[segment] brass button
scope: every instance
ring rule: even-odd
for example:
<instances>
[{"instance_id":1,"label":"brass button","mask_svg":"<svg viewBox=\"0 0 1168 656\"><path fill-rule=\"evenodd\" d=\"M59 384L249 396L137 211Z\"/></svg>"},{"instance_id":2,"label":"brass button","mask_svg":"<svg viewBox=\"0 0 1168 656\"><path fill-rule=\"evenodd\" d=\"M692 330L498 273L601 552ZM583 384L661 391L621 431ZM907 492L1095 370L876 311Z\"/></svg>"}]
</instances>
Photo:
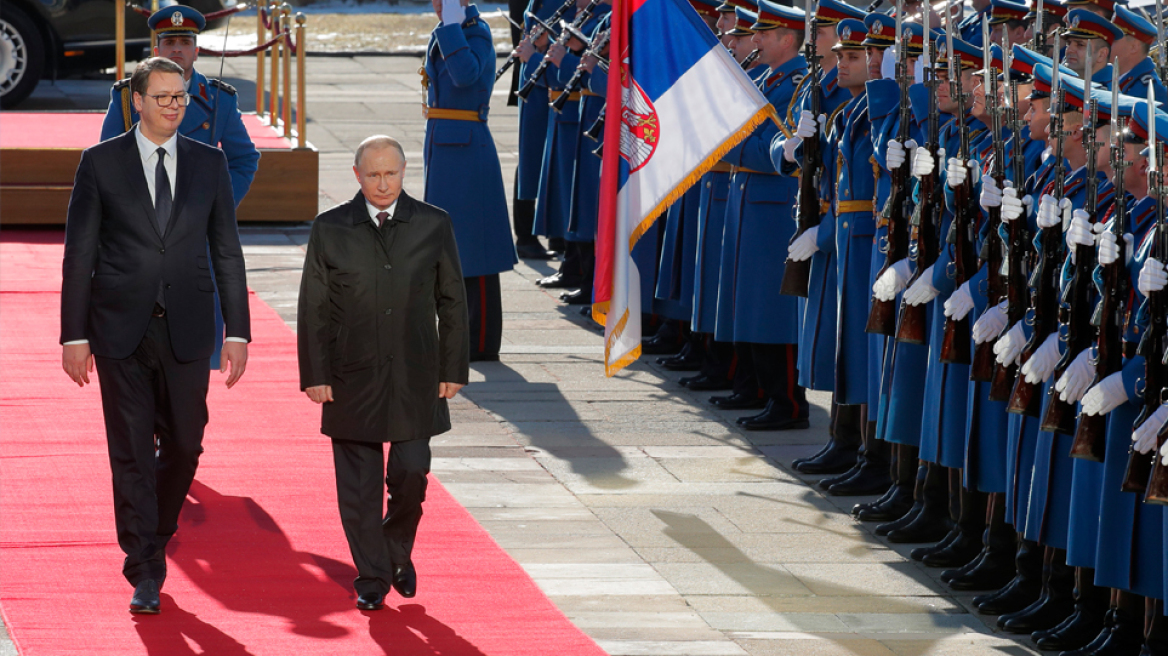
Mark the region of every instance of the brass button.
<instances>
[{"instance_id":1,"label":"brass button","mask_svg":"<svg viewBox=\"0 0 1168 656\"><path fill-rule=\"evenodd\" d=\"M740 186L740 190L744 191L745 187L745 183L742 183Z\"/></svg>"},{"instance_id":2,"label":"brass button","mask_svg":"<svg viewBox=\"0 0 1168 656\"><path fill-rule=\"evenodd\" d=\"M848 222L844 221L842 225L843 228L846 229L848 228Z\"/></svg>"},{"instance_id":3,"label":"brass button","mask_svg":"<svg viewBox=\"0 0 1168 656\"><path fill-rule=\"evenodd\" d=\"M208 129L210 128L210 124L209 122L205 122L202 126L203 129Z\"/></svg>"}]
</instances>

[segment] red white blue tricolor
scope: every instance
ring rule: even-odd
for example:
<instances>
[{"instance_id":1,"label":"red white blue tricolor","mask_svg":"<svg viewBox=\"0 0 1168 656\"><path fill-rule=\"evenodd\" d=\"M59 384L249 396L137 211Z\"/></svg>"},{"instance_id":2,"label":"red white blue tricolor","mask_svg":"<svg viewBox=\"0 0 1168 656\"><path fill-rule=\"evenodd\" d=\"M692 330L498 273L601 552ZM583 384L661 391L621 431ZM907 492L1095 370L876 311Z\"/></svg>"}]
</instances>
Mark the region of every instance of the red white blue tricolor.
<instances>
[{"instance_id":1,"label":"red white blue tricolor","mask_svg":"<svg viewBox=\"0 0 1168 656\"><path fill-rule=\"evenodd\" d=\"M727 152L767 118L777 121L776 111L686 0L614 0L609 50L612 67L609 72L596 255L593 317L605 325L605 372L610 376L639 358L641 335L639 273L631 257L633 246L658 217Z\"/></svg>"}]
</instances>

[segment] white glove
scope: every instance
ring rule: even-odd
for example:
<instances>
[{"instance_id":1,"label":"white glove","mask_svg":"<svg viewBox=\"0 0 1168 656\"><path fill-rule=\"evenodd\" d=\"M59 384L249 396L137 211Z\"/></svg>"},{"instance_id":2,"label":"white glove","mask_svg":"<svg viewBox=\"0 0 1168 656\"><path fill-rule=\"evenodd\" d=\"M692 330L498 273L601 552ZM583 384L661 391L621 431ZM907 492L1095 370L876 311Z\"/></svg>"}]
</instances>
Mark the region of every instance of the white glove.
<instances>
[{"instance_id":1,"label":"white glove","mask_svg":"<svg viewBox=\"0 0 1168 656\"><path fill-rule=\"evenodd\" d=\"M1026 382L1032 384L1044 382L1048 379L1061 358L1061 354L1059 346L1059 334L1055 332L1048 336L1039 348L1021 368L1020 373L1025 376Z\"/></svg>"},{"instance_id":2,"label":"white glove","mask_svg":"<svg viewBox=\"0 0 1168 656\"><path fill-rule=\"evenodd\" d=\"M972 338L976 344L982 344L998 337L1006 326L1008 302L1004 301L991 307L975 322L971 332Z\"/></svg>"},{"instance_id":3,"label":"white glove","mask_svg":"<svg viewBox=\"0 0 1168 656\"><path fill-rule=\"evenodd\" d=\"M913 306L922 305L929 302L935 298L939 292L931 283L933 266L930 266L904 294L904 301L909 305Z\"/></svg>"},{"instance_id":4,"label":"white glove","mask_svg":"<svg viewBox=\"0 0 1168 656\"><path fill-rule=\"evenodd\" d=\"M1089 214L1084 210L1074 210L1072 214L1072 220L1069 228L1066 234L1067 247L1073 250L1076 245L1088 246L1094 246L1095 242L1095 236L1092 226L1089 221Z\"/></svg>"},{"instance_id":5,"label":"white glove","mask_svg":"<svg viewBox=\"0 0 1168 656\"><path fill-rule=\"evenodd\" d=\"M795 163L796 161L795 153L804 140L796 135L791 137L787 138L782 142L783 156L784 160L791 163Z\"/></svg>"},{"instance_id":6,"label":"white glove","mask_svg":"<svg viewBox=\"0 0 1168 656\"><path fill-rule=\"evenodd\" d=\"M906 162L906 150L910 151L915 149L918 145L911 139L902 146L897 140L889 140L887 148L885 158L889 171L900 168Z\"/></svg>"},{"instance_id":7,"label":"white glove","mask_svg":"<svg viewBox=\"0 0 1168 656\"><path fill-rule=\"evenodd\" d=\"M460 24L465 20L465 7L462 6L459 0L442 0L442 21L443 25Z\"/></svg>"},{"instance_id":8,"label":"white glove","mask_svg":"<svg viewBox=\"0 0 1168 656\"><path fill-rule=\"evenodd\" d=\"M950 188L956 188L965 182L967 173L969 173L971 181L976 184L980 178L980 168L975 160L968 160L968 162L963 162L958 158L954 157L949 159L947 163L946 176L947 183Z\"/></svg>"},{"instance_id":9,"label":"white glove","mask_svg":"<svg viewBox=\"0 0 1168 656\"><path fill-rule=\"evenodd\" d=\"M971 284L967 280L944 302L943 307L945 316L955 321L960 321L965 318L974 307L974 303L969 289Z\"/></svg>"},{"instance_id":10,"label":"white glove","mask_svg":"<svg viewBox=\"0 0 1168 656\"><path fill-rule=\"evenodd\" d=\"M883 273L873 285L873 293L875 298L880 301L891 301L905 288L911 275L910 265L906 258L896 262Z\"/></svg>"},{"instance_id":11,"label":"white glove","mask_svg":"<svg viewBox=\"0 0 1168 656\"><path fill-rule=\"evenodd\" d=\"M1058 199L1048 194L1043 194L1039 202L1039 207L1037 215L1037 223L1040 228L1049 228L1061 223L1061 216Z\"/></svg>"},{"instance_id":12,"label":"white glove","mask_svg":"<svg viewBox=\"0 0 1168 656\"><path fill-rule=\"evenodd\" d=\"M1093 380L1096 372L1092 359L1092 352L1090 348L1083 350L1072 362L1060 379L1056 382L1055 391L1059 393L1060 399L1066 403L1075 403L1079 401Z\"/></svg>"},{"instance_id":13,"label":"white glove","mask_svg":"<svg viewBox=\"0 0 1168 656\"><path fill-rule=\"evenodd\" d=\"M1125 243L1122 254L1114 233L1109 230L1105 230L1097 236L1098 250L1098 260L1101 265L1111 265L1123 258L1124 264L1129 263L1133 252L1134 235L1127 233L1123 235Z\"/></svg>"},{"instance_id":14,"label":"white glove","mask_svg":"<svg viewBox=\"0 0 1168 656\"><path fill-rule=\"evenodd\" d=\"M810 259L814 253L819 250L816 242L819 226L813 226L802 233L791 245L788 252L788 259L794 262L801 262Z\"/></svg>"},{"instance_id":15,"label":"white glove","mask_svg":"<svg viewBox=\"0 0 1168 656\"><path fill-rule=\"evenodd\" d=\"M1006 181L1004 189L1002 191L1001 208L1001 218L1003 222L1009 222L1014 220L1023 215L1026 207L1030 205L1031 201L1029 196L1019 199L1017 190L1012 185L1011 181Z\"/></svg>"},{"instance_id":16,"label":"white glove","mask_svg":"<svg viewBox=\"0 0 1168 656\"><path fill-rule=\"evenodd\" d=\"M817 135L820 128L820 123L826 121L826 115L821 115L817 121L815 116L809 110L802 110L800 116L794 135L802 139Z\"/></svg>"},{"instance_id":17,"label":"white glove","mask_svg":"<svg viewBox=\"0 0 1168 656\"><path fill-rule=\"evenodd\" d=\"M1001 207L1003 199L1003 191L998 188L996 181L993 177L987 177L983 183L980 199L980 204L984 209L988 209L996 207Z\"/></svg>"},{"instance_id":18,"label":"white glove","mask_svg":"<svg viewBox=\"0 0 1168 656\"><path fill-rule=\"evenodd\" d=\"M1107 414L1129 399L1123 384L1121 371L1109 376L1088 391L1082 400L1082 413L1089 415L1096 415Z\"/></svg>"},{"instance_id":19,"label":"white glove","mask_svg":"<svg viewBox=\"0 0 1168 656\"><path fill-rule=\"evenodd\" d=\"M1168 418L1168 405L1163 404L1134 430L1132 437L1135 450L1140 453L1150 453L1155 446L1158 434ZM1163 458L1162 464L1168 465L1168 442L1160 449L1160 454Z\"/></svg>"},{"instance_id":20,"label":"white glove","mask_svg":"<svg viewBox=\"0 0 1168 656\"><path fill-rule=\"evenodd\" d=\"M1150 257L1145 262L1138 277L1137 286L1140 292L1146 297L1151 293L1161 291L1168 283L1168 274L1166 274L1164 265L1155 258Z\"/></svg>"},{"instance_id":21,"label":"white glove","mask_svg":"<svg viewBox=\"0 0 1168 656\"><path fill-rule=\"evenodd\" d=\"M931 153L925 148L916 148L912 155L912 164L911 175L918 178L922 178L933 173L936 161ZM943 159L944 157L944 149L939 149L938 156Z\"/></svg>"},{"instance_id":22,"label":"white glove","mask_svg":"<svg viewBox=\"0 0 1168 656\"><path fill-rule=\"evenodd\" d=\"M996 361L1004 367L1016 363L1026 343L1026 337L1020 321L1014 324L1006 334L995 342L993 350L996 356Z\"/></svg>"}]
</instances>

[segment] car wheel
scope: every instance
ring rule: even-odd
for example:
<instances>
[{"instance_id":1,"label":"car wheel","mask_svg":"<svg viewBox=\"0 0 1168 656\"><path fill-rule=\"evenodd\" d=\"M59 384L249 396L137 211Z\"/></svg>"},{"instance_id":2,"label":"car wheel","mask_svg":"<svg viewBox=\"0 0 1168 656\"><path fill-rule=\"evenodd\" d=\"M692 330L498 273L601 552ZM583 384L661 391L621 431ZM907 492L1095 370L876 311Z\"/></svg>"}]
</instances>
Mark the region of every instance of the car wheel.
<instances>
[{"instance_id":1,"label":"car wheel","mask_svg":"<svg viewBox=\"0 0 1168 656\"><path fill-rule=\"evenodd\" d=\"M14 107L30 95L41 78L45 59L44 43L41 34L32 20L21 11L9 5L0 16L0 107L7 109Z\"/></svg>"}]
</instances>

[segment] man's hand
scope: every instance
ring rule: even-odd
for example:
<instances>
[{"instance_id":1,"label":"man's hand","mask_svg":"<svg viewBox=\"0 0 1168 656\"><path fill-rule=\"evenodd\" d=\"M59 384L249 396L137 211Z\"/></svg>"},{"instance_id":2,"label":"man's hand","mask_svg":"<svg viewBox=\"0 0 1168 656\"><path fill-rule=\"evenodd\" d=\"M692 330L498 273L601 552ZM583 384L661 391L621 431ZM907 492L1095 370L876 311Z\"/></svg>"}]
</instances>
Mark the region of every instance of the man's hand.
<instances>
[{"instance_id":1,"label":"man's hand","mask_svg":"<svg viewBox=\"0 0 1168 656\"><path fill-rule=\"evenodd\" d=\"M331 385L320 385L318 386L308 387L305 391L310 400L318 404L334 401L332 391Z\"/></svg>"},{"instance_id":2,"label":"man's hand","mask_svg":"<svg viewBox=\"0 0 1168 656\"><path fill-rule=\"evenodd\" d=\"M568 51L566 47L557 42L552 44L548 49L546 56L551 62L559 67Z\"/></svg>"},{"instance_id":3,"label":"man's hand","mask_svg":"<svg viewBox=\"0 0 1168 656\"><path fill-rule=\"evenodd\" d=\"M90 382L88 374L94 370L94 360L88 343L63 346L63 356L62 363L64 371L81 387Z\"/></svg>"},{"instance_id":4,"label":"man's hand","mask_svg":"<svg viewBox=\"0 0 1168 656\"><path fill-rule=\"evenodd\" d=\"M463 384L444 382L440 382L439 387L439 398L450 399L454 397L460 389L464 388Z\"/></svg>"},{"instance_id":5,"label":"man's hand","mask_svg":"<svg viewBox=\"0 0 1168 656\"><path fill-rule=\"evenodd\" d=\"M227 388L232 388L237 381L241 378L245 371L248 357L247 347L246 343L231 341L225 341L222 348L221 357L221 364L220 373L226 373L230 364L231 372L226 382Z\"/></svg>"},{"instance_id":6,"label":"man's hand","mask_svg":"<svg viewBox=\"0 0 1168 656\"><path fill-rule=\"evenodd\" d=\"M525 63L535 54L536 50L535 46L531 42L528 37L524 37L519 43L515 50L515 54L521 61Z\"/></svg>"}]
</instances>

